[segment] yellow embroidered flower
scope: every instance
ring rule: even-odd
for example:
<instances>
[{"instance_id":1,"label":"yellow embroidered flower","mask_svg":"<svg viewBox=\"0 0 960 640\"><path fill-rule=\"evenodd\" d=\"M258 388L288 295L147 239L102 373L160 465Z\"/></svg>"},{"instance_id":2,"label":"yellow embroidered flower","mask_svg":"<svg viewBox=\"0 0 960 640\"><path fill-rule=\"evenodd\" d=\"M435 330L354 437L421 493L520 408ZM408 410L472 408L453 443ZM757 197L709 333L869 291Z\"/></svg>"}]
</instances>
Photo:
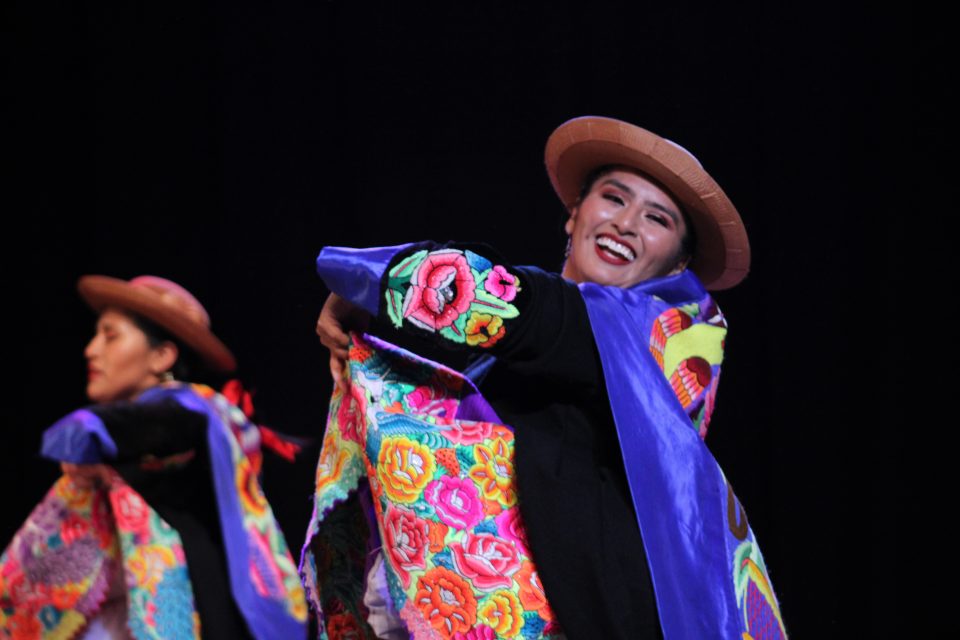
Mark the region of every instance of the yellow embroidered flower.
<instances>
[{"instance_id":1,"label":"yellow embroidered flower","mask_svg":"<svg viewBox=\"0 0 960 640\"><path fill-rule=\"evenodd\" d=\"M266 511L268 504L261 490L256 471L253 467L248 459L244 457L238 461L235 480L236 484L243 506L249 511L256 515L262 515Z\"/></svg>"},{"instance_id":2,"label":"yellow embroidered flower","mask_svg":"<svg viewBox=\"0 0 960 640\"><path fill-rule=\"evenodd\" d=\"M468 474L478 485L487 499L496 501L506 507L513 506L517 501L513 480L512 450L503 439L495 438L490 447L479 444L474 445L474 454L478 463L469 470Z\"/></svg>"},{"instance_id":3,"label":"yellow embroidered flower","mask_svg":"<svg viewBox=\"0 0 960 640\"><path fill-rule=\"evenodd\" d=\"M466 341L468 345L473 346L480 345L484 347L490 347L501 339L505 333L505 329L503 326L503 319L498 316L473 312L466 322L465 330L466 334Z\"/></svg>"},{"instance_id":4,"label":"yellow embroidered flower","mask_svg":"<svg viewBox=\"0 0 960 640\"><path fill-rule=\"evenodd\" d=\"M318 494L327 485L335 483L339 480L346 462L349 456L348 452L340 448L340 443L335 429L329 431L324 440L316 471L316 479L315 490Z\"/></svg>"},{"instance_id":5,"label":"yellow embroidered flower","mask_svg":"<svg viewBox=\"0 0 960 640\"><path fill-rule=\"evenodd\" d=\"M404 437L384 438L378 458L377 474L388 497L396 502L409 504L415 502L431 479L436 469L436 462L428 447Z\"/></svg>"},{"instance_id":6,"label":"yellow embroidered flower","mask_svg":"<svg viewBox=\"0 0 960 640\"><path fill-rule=\"evenodd\" d=\"M129 570L135 577L137 586L147 589L152 595L156 595L156 587L162 579L165 570L174 566L175 558L173 551L166 547L158 545L148 545L137 547L126 563Z\"/></svg>"},{"instance_id":7,"label":"yellow embroidered flower","mask_svg":"<svg viewBox=\"0 0 960 640\"><path fill-rule=\"evenodd\" d=\"M492 628L499 637L516 637L524 624L523 611L518 598L514 593L504 590L499 590L490 595L478 608L478 619Z\"/></svg>"}]
</instances>

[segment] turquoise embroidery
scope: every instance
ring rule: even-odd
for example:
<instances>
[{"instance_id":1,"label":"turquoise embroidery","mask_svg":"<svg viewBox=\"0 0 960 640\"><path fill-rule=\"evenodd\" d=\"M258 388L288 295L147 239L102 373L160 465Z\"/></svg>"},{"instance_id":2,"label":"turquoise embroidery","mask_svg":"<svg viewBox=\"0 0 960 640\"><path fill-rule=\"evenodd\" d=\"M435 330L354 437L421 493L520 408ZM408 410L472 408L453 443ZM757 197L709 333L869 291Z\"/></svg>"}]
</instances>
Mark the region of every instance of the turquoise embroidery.
<instances>
[{"instance_id":1,"label":"turquoise embroidery","mask_svg":"<svg viewBox=\"0 0 960 640\"><path fill-rule=\"evenodd\" d=\"M490 348L506 335L505 321L519 316L519 311L512 303L521 289L518 277L501 265L494 265L490 260L469 250L444 249L435 251L421 250L404 258L388 271L385 297L387 314L394 325L399 328L405 321L419 328L439 335L455 343Z\"/></svg>"}]
</instances>

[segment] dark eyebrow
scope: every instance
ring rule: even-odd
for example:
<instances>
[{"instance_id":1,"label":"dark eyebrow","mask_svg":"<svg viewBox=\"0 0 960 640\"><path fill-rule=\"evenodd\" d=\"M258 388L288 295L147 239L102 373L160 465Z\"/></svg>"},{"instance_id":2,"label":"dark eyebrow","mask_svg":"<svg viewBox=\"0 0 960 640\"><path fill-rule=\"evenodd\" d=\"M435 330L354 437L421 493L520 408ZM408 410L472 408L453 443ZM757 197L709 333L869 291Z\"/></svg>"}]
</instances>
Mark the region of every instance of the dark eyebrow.
<instances>
[{"instance_id":1,"label":"dark eyebrow","mask_svg":"<svg viewBox=\"0 0 960 640\"><path fill-rule=\"evenodd\" d=\"M680 214L667 207L655 202L649 201L645 201L645 205L660 211L668 215L673 221L675 225L679 225ZM623 183L613 178L608 178L601 183L603 185L610 184L624 191L630 195L635 197L635 194L633 190Z\"/></svg>"}]
</instances>

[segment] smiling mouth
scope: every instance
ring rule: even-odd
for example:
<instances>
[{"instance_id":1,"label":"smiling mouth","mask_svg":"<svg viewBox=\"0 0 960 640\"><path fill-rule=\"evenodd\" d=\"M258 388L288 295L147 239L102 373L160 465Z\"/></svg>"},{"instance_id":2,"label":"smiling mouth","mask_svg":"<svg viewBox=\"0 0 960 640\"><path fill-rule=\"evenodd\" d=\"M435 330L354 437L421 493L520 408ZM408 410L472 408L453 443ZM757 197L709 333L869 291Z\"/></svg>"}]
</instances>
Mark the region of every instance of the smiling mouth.
<instances>
[{"instance_id":1,"label":"smiling mouth","mask_svg":"<svg viewBox=\"0 0 960 640\"><path fill-rule=\"evenodd\" d=\"M616 240L608 235L599 235L596 240L596 245L598 253L603 257L609 257L625 264L636 260L636 252L629 246Z\"/></svg>"}]
</instances>

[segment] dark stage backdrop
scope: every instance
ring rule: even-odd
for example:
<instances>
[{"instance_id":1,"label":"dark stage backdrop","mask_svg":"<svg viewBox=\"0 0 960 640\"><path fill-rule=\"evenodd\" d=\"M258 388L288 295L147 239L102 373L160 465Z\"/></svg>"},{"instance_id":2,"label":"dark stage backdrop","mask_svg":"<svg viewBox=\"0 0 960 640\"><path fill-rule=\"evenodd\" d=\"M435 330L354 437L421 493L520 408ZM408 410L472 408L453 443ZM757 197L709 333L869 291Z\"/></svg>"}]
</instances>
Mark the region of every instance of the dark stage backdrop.
<instances>
[{"instance_id":1,"label":"dark stage backdrop","mask_svg":"<svg viewBox=\"0 0 960 640\"><path fill-rule=\"evenodd\" d=\"M27 2L14 13L15 38L8 41L11 153L17 167L5 213L8 343L13 345L2 468L4 544L53 480L57 469L36 456L41 430L85 401L83 348L95 321L74 293L80 274L163 275L184 284L209 307L216 331L237 354L245 382L255 389L259 422L316 440L299 464L268 463L265 488L294 550L299 549L309 514L313 471L331 383L312 327L326 293L312 269L322 245L389 245L423 238L488 241L514 262L558 268L564 243L561 210L543 170L542 149L550 130L570 117L586 114L617 116L657 132L693 150L742 211L753 244L753 270L745 284L717 296L731 324L718 405L708 442L748 510L794 637L883 636L902 617L893 587L884 578L897 535L879 509L899 499L898 489L879 488L878 473L900 464L900 454L885 446L882 412L891 390L893 357L879 347L879 338L894 335L877 299L896 279L887 248L896 235L888 207L901 179L889 163L911 135L899 98L908 72L894 45L905 29L904 16L837 5L684 8L675 2L590 4L571 11L547 2L452 3L427 10L412 2L382 8L339 0L287 3Z\"/></svg>"}]
</instances>

